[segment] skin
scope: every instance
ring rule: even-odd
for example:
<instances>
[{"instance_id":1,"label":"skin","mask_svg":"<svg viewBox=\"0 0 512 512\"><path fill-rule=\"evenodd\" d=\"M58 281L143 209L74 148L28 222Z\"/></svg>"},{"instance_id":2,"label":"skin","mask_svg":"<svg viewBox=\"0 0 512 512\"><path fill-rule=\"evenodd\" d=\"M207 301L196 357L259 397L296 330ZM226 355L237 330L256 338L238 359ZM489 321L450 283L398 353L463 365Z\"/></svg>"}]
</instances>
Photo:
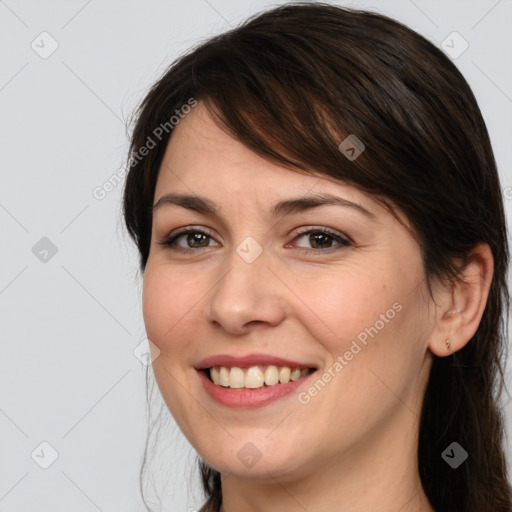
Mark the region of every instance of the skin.
<instances>
[{"instance_id":1,"label":"skin","mask_svg":"<svg viewBox=\"0 0 512 512\"><path fill-rule=\"evenodd\" d=\"M227 135L214 122L202 102L174 128L158 178L154 202L169 192L202 195L219 206L219 216L198 213L176 205L164 205L154 211L151 248L144 276L143 311L148 337L161 352L152 364L161 394L181 430L203 459L222 473L224 512L243 510L254 512L294 511L323 512L335 510L394 512L433 511L422 490L417 467L417 437L421 406L433 357L443 357L465 345L476 330L484 309L492 273L492 256L487 246L477 246L468 261L465 284L435 286L435 304L427 289L419 245L395 217L371 196L334 179L288 170L263 159ZM338 356L343 356L360 333L377 322L397 302L402 307L354 357L307 405L298 401L298 393L307 391L311 384L260 409L235 409L218 404L205 392L194 367L205 357L217 354L243 355L260 352L315 365L319 376L329 371ZM330 205L274 218L269 213L275 202L319 192L329 192L363 207L375 217L371 219L354 208ZM173 248L158 243L185 225L211 234L206 239L181 237ZM298 229L327 227L354 242L343 246L330 237L318 240L308 234L298 236ZM239 256L235 250L248 235L258 242L263 252L250 264ZM262 458L250 468L236 456L247 442L256 446ZM408 220L398 212L406 226Z\"/></svg>"}]
</instances>

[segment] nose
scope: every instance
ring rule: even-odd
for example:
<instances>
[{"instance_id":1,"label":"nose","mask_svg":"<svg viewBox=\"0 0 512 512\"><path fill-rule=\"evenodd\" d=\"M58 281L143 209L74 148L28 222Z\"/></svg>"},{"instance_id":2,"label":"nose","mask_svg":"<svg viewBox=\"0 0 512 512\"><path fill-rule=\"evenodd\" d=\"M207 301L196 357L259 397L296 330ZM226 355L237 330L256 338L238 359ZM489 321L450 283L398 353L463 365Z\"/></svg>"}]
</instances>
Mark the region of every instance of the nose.
<instances>
[{"instance_id":1,"label":"nose","mask_svg":"<svg viewBox=\"0 0 512 512\"><path fill-rule=\"evenodd\" d=\"M274 276L275 272L268 269L270 263L264 252L254 261L248 264L234 249L225 270L208 296L207 320L216 327L232 334L239 335L248 332L253 326L277 326L286 316L284 292L285 288L282 282Z\"/></svg>"}]
</instances>

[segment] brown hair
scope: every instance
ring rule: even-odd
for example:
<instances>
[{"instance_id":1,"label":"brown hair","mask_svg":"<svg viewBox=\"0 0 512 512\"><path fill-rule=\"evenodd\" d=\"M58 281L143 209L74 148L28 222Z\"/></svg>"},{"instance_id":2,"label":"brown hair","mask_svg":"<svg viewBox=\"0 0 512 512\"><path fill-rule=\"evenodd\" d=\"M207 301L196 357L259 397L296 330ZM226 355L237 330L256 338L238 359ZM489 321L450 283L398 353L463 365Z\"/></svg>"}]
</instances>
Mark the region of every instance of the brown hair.
<instances>
[{"instance_id":1,"label":"brown hair","mask_svg":"<svg viewBox=\"0 0 512 512\"><path fill-rule=\"evenodd\" d=\"M506 283L508 248L500 183L486 126L470 87L450 59L434 45L401 23L379 14L314 2L285 5L255 16L237 28L206 41L176 61L148 93L137 112L130 148L130 169L124 190L124 213L126 225L140 252L140 269L144 272L151 240L151 210L159 168L172 130L140 161L132 158L159 126L192 97L204 101L221 128L262 157L286 167L329 176L382 198L405 213L420 244L428 284L435 278L460 279L454 258L464 258L479 241L489 244L494 258L494 274L483 318L472 340L452 356L434 359L422 409L418 451L419 472L426 495L436 511L511 512L512 492L507 476L503 444L504 436L503 417L498 406L504 383L502 361L505 354L505 331L509 301ZM217 511L222 500L220 474L201 460L200 467L207 500L204 511ZM467 460L454 471L440 455L455 440L470 454ZM349 160L337 147L350 134L355 134L367 147L356 160Z\"/></svg>"}]
</instances>

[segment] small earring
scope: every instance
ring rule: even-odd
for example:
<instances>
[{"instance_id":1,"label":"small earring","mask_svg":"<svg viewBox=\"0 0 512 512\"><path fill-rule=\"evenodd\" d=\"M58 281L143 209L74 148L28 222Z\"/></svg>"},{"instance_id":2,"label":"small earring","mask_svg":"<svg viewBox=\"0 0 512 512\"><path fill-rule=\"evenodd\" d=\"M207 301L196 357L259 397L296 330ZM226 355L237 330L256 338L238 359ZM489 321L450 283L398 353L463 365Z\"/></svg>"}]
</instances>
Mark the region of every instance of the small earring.
<instances>
[{"instance_id":1,"label":"small earring","mask_svg":"<svg viewBox=\"0 0 512 512\"><path fill-rule=\"evenodd\" d=\"M450 338L447 338L445 343L446 343L447 350L451 353L451 351Z\"/></svg>"}]
</instances>

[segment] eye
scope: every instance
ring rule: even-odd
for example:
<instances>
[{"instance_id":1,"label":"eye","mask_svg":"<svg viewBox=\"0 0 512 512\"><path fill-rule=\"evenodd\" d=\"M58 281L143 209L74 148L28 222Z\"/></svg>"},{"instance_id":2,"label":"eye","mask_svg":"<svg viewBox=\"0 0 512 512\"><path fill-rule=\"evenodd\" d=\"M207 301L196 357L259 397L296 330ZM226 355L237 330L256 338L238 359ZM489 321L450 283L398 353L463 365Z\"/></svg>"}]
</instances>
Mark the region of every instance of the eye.
<instances>
[{"instance_id":1,"label":"eye","mask_svg":"<svg viewBox=\"0 0 512 512\"><path fill-rule=\"evenodd\" d=\"M346 247L352 245L351 241L347 238L338 233L325 228L317 228L313 229L309 229L298 234L294 240L298 240L307 236L307 241L314 249L310 249L299 245L299 247L310 253L315 253L324 252L329 249L335 248ZM333 240L337 245L333 246Z\"/></svg>"},{"instance_id":2,"label":"eye","mask_svg":"<svg viewBox=\"0 0 512 512\"><path fill-rule=\"evenodd\" d=\"M296 236L294 240L305 238L308 234L307 242L313 247L312 249L302 246L297 246L302 250L309 253L331 252L327 250L350 246L352 243L349 239L334 231L324 228L315 228L303 231ZM168 247L173 250L186 251L191 251L211 247L210 243L213 239L208 232L197 228L189 227L181 230L175 233L158 243ZM181 240L185 245L179 244ZM290 247L289 244L284 247Z\"/></svg>"},{"instance_id":3,"label":"eye","mask_svg":"<svg viewBox=\"0 0 512 512\"><path fill-rule=\"evenodd\" d=\"M204 248L209 246L208 242L213 240L208 232L195 228L186 228L166 238L158 244L167 246L173 249L181 250L185 251ZM176 242L181 240L183 238L186 245L185 247Z\"/></svg>"}]
</instances>

